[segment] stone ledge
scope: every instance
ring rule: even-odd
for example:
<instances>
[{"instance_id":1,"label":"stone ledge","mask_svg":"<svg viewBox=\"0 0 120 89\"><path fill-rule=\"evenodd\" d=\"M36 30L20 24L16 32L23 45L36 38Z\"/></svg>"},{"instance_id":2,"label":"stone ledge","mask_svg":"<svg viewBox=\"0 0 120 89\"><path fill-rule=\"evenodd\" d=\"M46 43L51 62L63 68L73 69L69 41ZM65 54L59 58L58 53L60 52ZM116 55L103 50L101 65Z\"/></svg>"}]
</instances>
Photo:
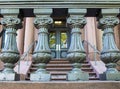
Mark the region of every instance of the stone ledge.
<instances>
[{"instance_id":1,"label":"stone ledge","mask_svg":"<svg viewBox=\"0 0 120 89\"><path fill-rule=\"evenodd\" d=\"M92 1L93 0L87 0L85 1L86 0L78 1L79 0L75 1L71 0L70 2L69 0L67 1L68 0L62 1L55 1L57 2L53 1L43 1L45 2L36 0L35 1L31 0L33 1L29 0L30 1L25 1L21 0L23 1L17 0L18 1L12 0L5 0L5 1L3 0L1 1L0 2L0 8L38 8L38 7L43 9L44 8L62 8L60 7L68 8L72 8L70 7L75 8L119 8L120 2L120 1L116 0L112 0L108 1L110 0L102 1L104 0L98 0L100 1L96 0Z\"/></svg>"},{"instance_id":2,"label":"stone ledge","mask_svg":"<svg viewBox=\"0 0 120 89\"><path fill-rule=\"evenodd\" d=\"M1 81L0 84L0 89L120 89L120 81L88 81L72 82L56 81L44 82L38 82L22 81Z\"/></svg>"}]
</instances>

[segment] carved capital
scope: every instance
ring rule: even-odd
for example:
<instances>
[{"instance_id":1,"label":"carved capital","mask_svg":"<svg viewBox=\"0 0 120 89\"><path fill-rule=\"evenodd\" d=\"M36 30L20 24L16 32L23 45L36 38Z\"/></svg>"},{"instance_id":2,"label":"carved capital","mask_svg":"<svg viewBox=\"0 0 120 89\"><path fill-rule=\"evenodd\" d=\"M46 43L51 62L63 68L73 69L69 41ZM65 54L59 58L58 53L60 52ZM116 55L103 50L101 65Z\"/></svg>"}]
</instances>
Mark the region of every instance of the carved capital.
<instances>
[{"instance_id":1,"label":"carved capital","mask_svg":"<svg viewBox=\"0 0 120 89\"><path fill-rule=\"evenodd\" d=\"M119 19L117 17L113 16L106 16L102 18L101 18L98 25L98 28L103 28L103 29L108 27L112 28L118 24L119 24Z\"/></svg>"},{"instance_id":2,"label":"carved capital","mask_svg":"<svg viewBox=\"0 0 120 89\"><path fill-rule=\"evenodd\" d=\"M15 17L6 17L2 19L1 24L4 24L2 25L6 28L12 27L13 28L17 28L17 27L20 23L21 22L19 18Z\"/></svg>"},{"instance_id":3,"label":"carved capital","mask_svg":"<svg viewBox=\"0 0 120 89\"><path fill-rule=\"evenodd\" d=\"M52 24L53 23L53 19L51 17L47 16L43 16L39 17L36 17L34 21L34 24L37 29L42 28L40 27L45 27L49 24Z\"/></svg>"},{"instance_id":4,"label":"carved capital","mask_svg":"<svg viewBox=\"0 0 120 89\"><path fill-rule=\"evenodd\" d=\"M71 25L73 26L71 27L78 27L83 28L86 23L87 23L85 18L80 16L71 16L67 19L67 23Z\"/></svg>"}]
</instances>

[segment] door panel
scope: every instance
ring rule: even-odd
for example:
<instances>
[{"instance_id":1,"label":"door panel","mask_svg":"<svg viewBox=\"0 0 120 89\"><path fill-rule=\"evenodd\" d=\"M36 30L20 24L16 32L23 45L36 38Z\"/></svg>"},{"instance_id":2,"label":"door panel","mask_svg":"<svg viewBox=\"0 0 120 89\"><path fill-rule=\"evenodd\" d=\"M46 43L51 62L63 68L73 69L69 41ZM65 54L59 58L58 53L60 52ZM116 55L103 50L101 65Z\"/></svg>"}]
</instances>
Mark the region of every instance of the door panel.
<instances>
[{"instance_id":1,"label":"door panel","mask_svg":"<svg viewBox=\"0 0 120 89\"><path fill-rule=\"evenodd\" d=\"M57 29L53 29L48 33L50 33L49 36L49 40L50 48L52 52L52 57L55 58L59 58L57 59L61 58L65 58L66 57L69 44L69 33L67 28L55 28Z\"/></svg>"},{"instance_id":2,"label":"door panel","mask_svg":"<svg viewBox=\"0 0 120 89\"><path fill-rule=\"evenodd\" d=\"M52 53L52 57L55 58L56 58L56 49L55 51L56 47L56 33L52 31L52 32L49 33L49 45Z\"/></svg>"}]
</instances>

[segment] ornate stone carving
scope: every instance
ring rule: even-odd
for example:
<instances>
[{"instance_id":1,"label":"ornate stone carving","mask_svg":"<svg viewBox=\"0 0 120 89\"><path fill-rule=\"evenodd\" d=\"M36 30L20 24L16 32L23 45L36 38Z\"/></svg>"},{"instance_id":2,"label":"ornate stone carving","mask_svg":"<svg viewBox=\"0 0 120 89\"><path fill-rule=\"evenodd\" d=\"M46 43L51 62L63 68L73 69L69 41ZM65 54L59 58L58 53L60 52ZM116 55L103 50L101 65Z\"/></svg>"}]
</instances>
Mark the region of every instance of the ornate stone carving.
<instances>
[{"instance_id":1,"label":"ornate stone carving","mask_svg":"<svg viewBox=\"0 0 120 89\"><path fill-rule=\"evenodd\" d=\"M118 23L119 25L119 19L117 17L113 16L106 16L102 18L101 18L98 25L99 25L98 28L102 28L103 31L105 28L115 28L113 27L117 25Z\"/></svg>"},{"instance_id":2,"label":"ornate stone carving","mask_svg":"<svg viewBox=\"0 0 120 89\"><path fill-rule=\"evenodd\" d=\"M73 67L72 71L70 71L67 75L68 80L71 81L77 81L82 80L80 81L88 80L89 74L84 72L80 69L81 65L80 63L84 61L86 56L86 54L84 48L82 44L81 35L80 29L82 29L86 23L86 21L84 17L78 16L72 16L67 19L67 23L71 25L72 29L71 34L71 41L70 46L68 52L67 58L72 64L73 62Z\"/></svg>"},{"instance_id":3,"label":"ornate stone carving","mask_svg":"<svg viewBox=\"0 0 120 89\"><path fill-rule=\"evenodd\" d=\"M75 63L79 63L84 61L86 56L84 48L82 44L81 37L80 27L82 29L86 23L86 21L84 17L78 16L72 16L67 19L67 23L71 25L72 26L71 37L71 43L68 51L68 55L67 56L68 60L70 60L70 62Z\"/></svg>"},{"instance_id":4,"label":"ornate stone carving","mask_svg":"<svg viewBox=\"0 0 120 89\"><path fill-rule=\"evenodd\" d=\"M33 54L33 59L35 62L36 63L48 63L51 58L51 51L48 44L48 29L46 28L49 23L50 25L53 21L52 18L51 18L47 16L45 16L41 17L43 16L40 17L35 19L35 22L34 20L35 27L39 29L38 36L38 42Z\"/></svg>"},{"instance_id":5,"label":"ornate stone carving","mask_svg":"<svg viewBox=\"0 0 120 89\"><path fill-rule=\"evenodd\" d=\"M118 23L119 25L119 19L117 17L113 16L106 16L102 18L101 18L98 25L99 27L100 28L104 31L103 36L103 48L101 52L101 59L105 64L106 62L106 65L107 69L106 74L109 73L117 73L119 72L115 69L116 65L115 63L119 60L120 60L120 52L115 43L114 37L114 33L113 31L114 25L115 27Z\"/></svg>"},{"instance_id":6,"label":"ornate stone carving","mask_svg":"<svg viewBox=\"0 0 120 89\"><path fill-rule=\"evenodd\" d=\"M51 17L47 16L39 16L41 17L36 17L34 21L34 24L37 29L43 28L43 27L45 28L49 25L47 24L52 24L53 23L53 19Z\"/></svg>"},{"instance_id":7,"label":"ornate stone carving","mask_svg":"<svg viewBox=\"0 0 120 89\"><path fill-rule=\"evenodd\" d=\"M4 28L6 31L5 37L5 41L4 48L3 47L2 51L0 55L0 59L5 63L4 67L6 68L1 72L3 73L7 73L5 74L9 73L7 74L12 73L13 73L14 76L14 70L13 69L14 65L19 59L20 58L19 53L17 47L16 41L16 37L17 33L16 35L17 27L20 23L20 19L13 17L6 17L4 18L3 18L1 22L4 27ZM14 80L14 78L13 76L12 79L9 80ZM0 80L4 80L4 79L0 79ZM6 81L7 79L8 78L5 79Z\"/></svg>"},{"instance_id":8,"label":"ornate stone carving","mask_svg":"<svg viewBox=\"0 0 120 89\"><path fill-rule=\"evenodd\" d=\"M48 31L47 27L49 23L50 25L53 21L52 18L51 18L48 16L39 16L41 17L37 17L34 21L34 24L37 29L39 30L38 33L38 42L33 54L33 59L36 64L37 69L38 67L37 71L36 71L32 73L31 72L30 80L35 81L49 81L50 79L50 75L45 69L46 63L48 63L51 59L52 55L51 57L51 51L48 44Z\"/></svg>"}]
</instances>

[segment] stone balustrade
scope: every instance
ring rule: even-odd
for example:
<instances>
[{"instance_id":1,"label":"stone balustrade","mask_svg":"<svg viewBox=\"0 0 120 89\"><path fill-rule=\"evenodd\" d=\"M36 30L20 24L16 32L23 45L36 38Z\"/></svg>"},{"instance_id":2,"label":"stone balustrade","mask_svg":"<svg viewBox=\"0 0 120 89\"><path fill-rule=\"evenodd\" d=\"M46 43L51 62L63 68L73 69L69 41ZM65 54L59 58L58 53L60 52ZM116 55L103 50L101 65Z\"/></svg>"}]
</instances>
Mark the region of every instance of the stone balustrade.
<instances>
[{"instance_id":1,"label":"stone balustrade","mask_svg":"<svg viewBox=\"0 0 120 89\"><path fill-rule=\"evenodd\" d=\"M42 8L35 9L34 7L34 13L36 16L34 22L36 29L38 29L38 42L33 52L33 54L32 56L34 61L38 67L38 69L32 77L31 80L34 80L34 78L34 77L39 75L40 73L44 78L46 72L48 79L46 80L50 80L50 76L49 73L44 70L45 65L47 63L51 60L51 51L49 47L48 38L48 30L47 26L48 24L52 24L53 21L50 15L52 13L52 9L40 9ZM12 69L14 64L18 61L20 56L17 48L16 39L16 32L21 23L20 19L17 16L19 12L19 9L11 8L12 9L8 9L2 8L4 9L1 9L1 13L4 17L1 23L6 31L5 35L5 45L3 49L2 48L2 52L0 55L0 59L5 63L5 67L8 68L2 73L7 73L11 72L15 74L13 70ZM116 45L114 38L113 28L118 24L119 24L119 20L116 16L119 12L119 10L117 9L102 9L102 11L103 17L99 19L99 28L103 30L104 31L103 36L103 49L101 53L101 59L106 63L108 63L107 68L108 66L108 71L110 67L111 68L110 71L113 70L114 64L115 63L118 61L119 61L120 56L120 52ZM72 29L71 34L71 43L69 48L67 57L72 63L76 63L73 65L77 68L80 67L79 63L81 63L85 60L86 56L86 53L83 46L81 38L81 34L80 29L83 29L86 23L86 20L84 16L86 13L86 9L68 9L69 11L70 16L67 20L67 23L71 25ZM40 81L43 79L39 78L39 80L37 79L35 79L36 81ZM3 77L4 78L0 80L7 80L7 78ZM44 71L45 72L43 74L43 69ZM13 79L10 80L14 80L14 77ZM86 76L88 76L87 73ZM8 71L10 72L5 72ZM112 66L111 64L112 62Z\"/></svg>"}]
</instances>

